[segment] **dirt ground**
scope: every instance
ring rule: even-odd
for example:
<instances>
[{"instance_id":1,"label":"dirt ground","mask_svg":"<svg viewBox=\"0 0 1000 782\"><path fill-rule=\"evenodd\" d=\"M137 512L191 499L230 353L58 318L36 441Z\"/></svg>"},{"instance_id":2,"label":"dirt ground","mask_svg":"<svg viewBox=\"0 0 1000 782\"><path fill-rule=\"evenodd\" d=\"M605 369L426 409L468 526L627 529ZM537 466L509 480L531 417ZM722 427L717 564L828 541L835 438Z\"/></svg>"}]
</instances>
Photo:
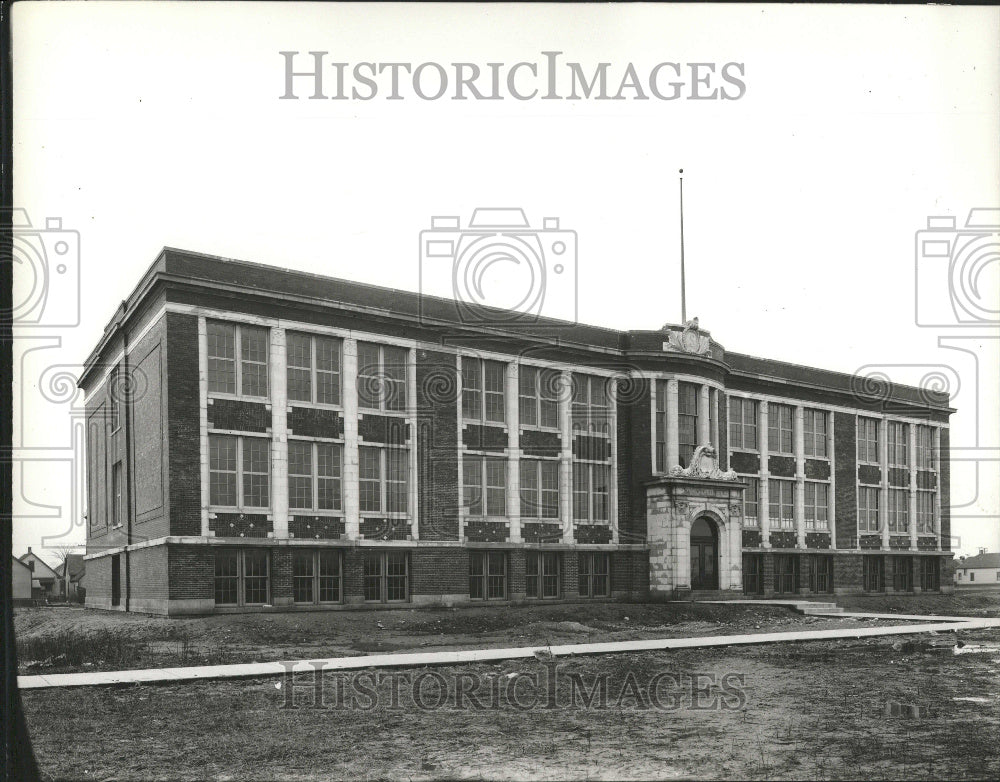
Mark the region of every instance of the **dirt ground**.
<instances>
[{"instance_id":1,"label":"dirt ground","mask_svg":"<svg viewBox=\"0 0 1000 782\"><path fill-rule=\"evenodd\" d=\"M20 673L54 673L78 670L105 670L347 656L398 651L438 651L469 648L558 644L834 628L867 627L885 622L864 619L807 617L781 606L668 603L651 604L599 603L502 607L477 607L357 611L233 614L179 618L127 614L64 606L18 609L15 614ZM62 659L61 652L70 649L70 660Z\"/></svg>"},{"instance_id":2,"label":"dirt ground","mask_svg":"<svg viewBox=\"0 0 1000 782\"><path fill-rule=\"evenodd\" d=\"M36 755L45 774L52 779L597 779L998 779L1000 770L1000 631L980 630L904 639L883 638L613 655L541 662L533 660L405 672L412 678L442 676L447 699L410 700L405 695L395 704L383 686L370 698L339 697L334 674L324 675L322 702L316 707L314 678L305 677L292 685L276 679L27 691L22 696ZM450 683L462 674L477 682L509 682L540 674L542 698L488 699L474 708ZM567 684L575 674L588 690L604 676L610 697L587 702ZM544 679L555 666L556 696L550 701ZM401 615L382 615L380 622L404 621Z\"/></svg>"}]
</instances>

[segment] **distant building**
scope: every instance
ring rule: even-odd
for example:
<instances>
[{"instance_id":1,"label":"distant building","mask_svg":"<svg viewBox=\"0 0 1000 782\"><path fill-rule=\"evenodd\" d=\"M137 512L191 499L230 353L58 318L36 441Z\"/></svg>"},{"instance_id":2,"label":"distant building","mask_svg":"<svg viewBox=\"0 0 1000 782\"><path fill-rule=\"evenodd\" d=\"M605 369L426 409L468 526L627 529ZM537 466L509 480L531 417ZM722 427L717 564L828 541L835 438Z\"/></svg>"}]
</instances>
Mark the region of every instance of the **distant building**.
<instances>
[{"instance_id":1,"label":"distant building","mask_svg":"<svg viewBox=\"0 0 1000 782\"><path fill-rule=\"evenodd\" d=\"M85 593L83 582L85 571L85 562L82 554L68 554L61 565L56 569L59 576L60 595L69 600L77 600L81 594L81 589Z\"/></svg>"},{"instance_id":2,"label":"distant building","mask_svg":"<svg viewBox=\"0 0 1000 782\"><path fill-rule=\"evenodd\" d=\"M729 352L695 321L654 330L620 331L535 317L531 323L455 301L165 248L106 327L79 380L86 396L88 461L87 606L173 614L255 610L565 600L678 598L698 594L796 595L951 589L949 399L945 394ZM816 334L816 357L836 332ZM761 335L762 349L780 343L781 335Z\"/></svg>"},{"instance_id":3,"label":"distant building","mask_svg":"<svg viewBox=\"0 0 1000 782\"><path fill-rule=\"evenodd\" d=\"M19 560L29 567L32 573L32 599L47 599L59 595L59 575L29 547L27 551Z\"/></svg>"},{"instance_id":4,"label":"distant building","mask_svg":"<svg viewBox=\"0 0 1000 782\"><path fill-rule=\"evenodd\" d=\"M12 598L15 605L21 605L30 604L32 600L32 570L30 566L15 557L11 556L11 568Z\"/></svg>"},{"instance_id":5,"label":"distant building","mask_svg":"<svg viewBox=\"0 0 1000 782\"><path fill-rule=\"evenodd\" d=\"M983 548L978 555L957 560L955 574L955 582L957 586L970 587L989 586L1000 587L1000 553L988 553Z\"/></svg>"}]
</instances>

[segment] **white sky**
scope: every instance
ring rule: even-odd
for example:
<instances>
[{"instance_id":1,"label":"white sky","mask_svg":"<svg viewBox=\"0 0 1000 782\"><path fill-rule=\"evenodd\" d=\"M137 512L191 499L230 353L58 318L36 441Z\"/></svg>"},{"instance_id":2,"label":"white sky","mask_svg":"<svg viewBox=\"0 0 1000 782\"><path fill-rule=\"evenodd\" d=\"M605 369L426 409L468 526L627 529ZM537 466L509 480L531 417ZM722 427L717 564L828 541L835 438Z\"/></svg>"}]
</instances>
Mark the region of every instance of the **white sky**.
<instances>
[{"instance_id":1,"label":"white sky","mask_svg":"<svg viewBox=\"0 0 1000 782\"><path fill-rule=\"evenodd\" d=\"M998 457L998 329L920 328L914 322L915 273L947 295L945 275L914 260L915 233L930 215L957 215L960 226L971 207L1000 207L1000 12L996 8L797 6L348 6L339 4L19 3L13 6L15 201L38 226L52 215L80 234L81 324L76 328L27 332L15 352L16 445L47 461L25 465L23 486L16 480L14 550L84 541L83 528L71 510L70 401L47 401L40 392L59 365L80 365L111 315L164 245L418 290L418 236L437 214L469 216L477 206L521 206L534 226L550 215L578 234L579 320L608 327L648 329L679 320L677 170L684 167L688 311L729 350L849 372L873 365L900 382L915 383L937 367L950 379L954 393L953 446L984 449L965 458ZM284 101L283 50L299 51L303 70L308 50L328 51L327 62L535 62L553 49L588 72L607 61L613 91L629 61L644 75L658 62L744 62L747 93L738 101L421 101L404 87L405 101ZM962 553L1000 548L998 463L956 462L953 472L954 531ZM997 262L980 281L997 307ZM962 352L938 345L948 335L961 337Z\"/></svg>"}]
</instances>

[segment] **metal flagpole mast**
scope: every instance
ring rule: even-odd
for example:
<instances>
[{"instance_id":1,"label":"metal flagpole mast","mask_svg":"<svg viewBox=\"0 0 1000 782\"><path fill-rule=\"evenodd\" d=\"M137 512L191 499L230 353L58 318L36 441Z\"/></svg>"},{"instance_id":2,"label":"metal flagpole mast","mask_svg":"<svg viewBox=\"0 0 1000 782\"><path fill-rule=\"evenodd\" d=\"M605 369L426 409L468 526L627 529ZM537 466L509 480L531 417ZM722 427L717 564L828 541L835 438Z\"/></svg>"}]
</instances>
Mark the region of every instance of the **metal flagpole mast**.
<instances>
[{"instance_id":1,"label":"metal flagpole mast","mask_svg":"<svg viewBox=\"0 0 1000 782\"><path fill-rule=\"evenodd\" d=\"M681 289L681 313L682 311L681 326L685 325L687 321L686 314L685 268L684 245L683 199L683 169L679 169L680 205L680 235Z\"/></svg>"}]
</instances>

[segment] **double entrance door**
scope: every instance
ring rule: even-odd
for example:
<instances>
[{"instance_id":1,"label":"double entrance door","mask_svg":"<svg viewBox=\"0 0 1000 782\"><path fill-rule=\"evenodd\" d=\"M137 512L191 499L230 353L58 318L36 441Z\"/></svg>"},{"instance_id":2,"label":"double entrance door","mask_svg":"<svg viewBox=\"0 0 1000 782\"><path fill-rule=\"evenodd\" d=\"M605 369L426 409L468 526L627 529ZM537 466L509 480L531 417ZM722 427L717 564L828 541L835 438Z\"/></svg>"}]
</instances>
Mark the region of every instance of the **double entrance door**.
<instances>
[{"instance_id":1,"label":"double entrance door","mask_svg":"<svg viewBox=\"0 0 1000 782\"><path fill-rule=\"evenodd\" d=\"M698 518L692 525L690 543L691 573L691 590L719 590L718 563L718 536L714 525L702 518Z\"/></svg>"}]
</instances>

